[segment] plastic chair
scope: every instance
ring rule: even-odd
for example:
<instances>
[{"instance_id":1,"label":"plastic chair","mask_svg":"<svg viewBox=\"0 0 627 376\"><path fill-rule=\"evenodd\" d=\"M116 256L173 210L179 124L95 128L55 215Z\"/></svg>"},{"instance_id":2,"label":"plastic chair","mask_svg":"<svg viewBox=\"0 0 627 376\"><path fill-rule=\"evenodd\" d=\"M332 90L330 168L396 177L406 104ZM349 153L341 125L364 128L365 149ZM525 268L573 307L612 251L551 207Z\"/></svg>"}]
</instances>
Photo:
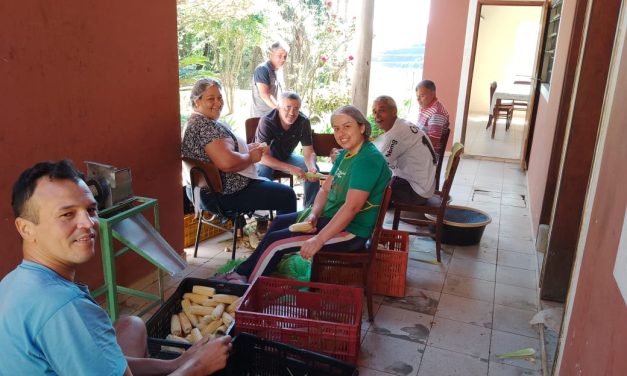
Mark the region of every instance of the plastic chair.
<instances>
[{"instance_id":1,"label":"plastic chair","mask_svg":"<svg viewBox=\"0 0 627 376\"><path fill-rule=\"evenodd\" d=\"M311 280L317 282L330 283L363 287L366 296L369 320L373 321L374 318L372 304L372 292L373 288L372 284L373 272L373 260L376 254L380 236L382 229L386 212L389 205L392 191L389 185L385 191L383 199L381 203L373 233L364 250L351 252L331 252L321 251L316 254L312 263Z\"/></svg>"},{"instance_id":2,"label":"plastic chair","mask_svg":"<svg viewBox=\"0 0 627 376\"><path fill-rule=\"evenodd\" d=\"M395 202L394 207L393 229L397 231L400 219L407 223L423 226L428 226L426 231L407 231L411 234L419 236L425 236L433 238L436 243L436 250L437 260L441 263L441 243L443 219L449 198L449 194L454 178L464 147L461 143L454 143L451 154L448 160L442 191L436 191L433 196L429 199L425 205L416 205L411 203ZM436 216L436 220L410 218L401 217L402 212L407 212L427 214L428 213ZM431 232L430 226L435 226L435 231Z\"/></svg>"},{"instance_id":3,"label":"plastic chair","mask_svg":"<svg viewBox=\"0 0 627 376\"><path fill-rule=\"evenodd\" d=\"M218 197L222 194L222 184L218 169L214 164L190 158L182 157L183 174L187 188L187 192L193 204L193 192L196 186L209 191L209 198L200 199L200 213L194 249L194 258L197 258L197 254L202 225L205 224L233 233L233 238L232 258L234 261L236 252L238 229L243 235L243 229L246 224L245 213L232 210L226 210L221 207L218 201ZM232 229L227 228L223 225L229 221L232 223ZM205 218L205 213L211 214L210 218ZM214 223L217 219L220 223Z\"/></svg>"},{"instance_id":4,"label":"plastic chair","mask_svg":"<svg viewBox=\"0 0 627 376\"><path fill-rule=\"evenodd\" d=\"M510 126L513 113L513 105L512 101L506 100L508 101L501 100L500 103L495 103L495 108L490 110L488 122L485 129L489 129L490 125L493 125L491 137L493 139L495 135L496 122L500 119L506 119L506 132ZM497 88L497 82L493 81L490 85L490 103L492 103L493 97L495 92Z\"/></svg>"},{"instance_id":5,"label":"plastic chair","mask_svg":"<svg viewBox=\"0 0 627 376\"><path fill-rule=\"evenodd\" d=\"M441 171L445 154L446 147L450 133L450 129L448 123L444 127L440 140L440 152L437 156L438 159L437 162L435 180L436 184L434 189L439 190L440 188L440 179Z\"/></svg>"},{"instance_id":6,"label":"plastic chair","mask_svg":"<svg viewBox=\"0 0 627 376\"><path fill-rule=\"evenodd\" d=\"M246 142L249 144L253 142L255 138L256 130L257 130L260 118L256 117L254 118L250 118L245 121ZM280 170L274 170L272 180L276 180L280 182L283 177L289 179L289 184L293 189L293 175Z\"/></svg>"}]
</instances>

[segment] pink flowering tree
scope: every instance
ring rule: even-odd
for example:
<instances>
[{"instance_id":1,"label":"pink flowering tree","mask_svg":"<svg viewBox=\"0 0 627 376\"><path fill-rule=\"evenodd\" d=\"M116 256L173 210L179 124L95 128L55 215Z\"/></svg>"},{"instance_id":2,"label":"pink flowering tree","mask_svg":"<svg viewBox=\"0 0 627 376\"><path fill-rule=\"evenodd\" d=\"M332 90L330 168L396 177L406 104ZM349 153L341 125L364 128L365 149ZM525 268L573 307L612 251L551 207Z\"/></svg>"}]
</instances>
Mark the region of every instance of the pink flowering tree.
<instances>
[{"instance_id":1,"label":"pink flowering tree","mask_svg":"<svg viewBox=\"0 0 627 376\"><path fill-rule=\"evenodd\" d=\"M337 10L341 6L331 1L316 1L278 0L277 3L282 20L281 33L290 47L290 52L284 68L284 75L287 88L300 94L314 122L322 120L325 115L342 105L350 103L350 88L349 69L354 58L349 49L355 33L355 18L346 19L346 15L338 14Z\"/></svg>"}]
</instances>

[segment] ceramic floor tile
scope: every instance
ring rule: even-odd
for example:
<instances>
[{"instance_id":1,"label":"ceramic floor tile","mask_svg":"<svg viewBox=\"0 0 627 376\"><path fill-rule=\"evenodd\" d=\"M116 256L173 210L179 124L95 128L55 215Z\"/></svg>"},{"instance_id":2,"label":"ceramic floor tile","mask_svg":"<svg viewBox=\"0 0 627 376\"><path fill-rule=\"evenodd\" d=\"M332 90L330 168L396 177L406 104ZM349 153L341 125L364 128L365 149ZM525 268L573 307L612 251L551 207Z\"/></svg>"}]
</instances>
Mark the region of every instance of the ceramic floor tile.
<instances>
[{"instance_id":1,"label":"ceramic floor tile","mask_svg":"<svg viewBox=\"0 0 627 376\"><path fill-rule=\"evenodd\" d=\"M531 230L527 231L522 231L520 227L529 227L529 223L517 222L514 224L504 225L503 218L501 217L499 232L499 236L506 236L512 238L524 240L531 240ZM505 208L509 206L503 206Z\"/></svg>"},{"instance_id":2,"label":"ceramic floor tile","mask_svg":"<svg viewBox=\"0 0 627 376\"><path fill-rule=\"evenodd\" d=\"M445 273L452 257L451 255L442 250L441 255L441 262L438 262L436 257L435 250L431 252L410 251L408 254L408 267L416 268L434 272Z\"/></svg>"},{"instance_id":3,"label":"ceramic floor tile","mask_svg":"<svg viewBox=\"0 0 627 376\"><path fill-rule=\"evenodd\" d=\"M506 306L525 310L536 311L537 309L537 292L535 289L531 289L515 286L508 285L500 283L496 283L495 290L495 304L505 305Z\"/></svg>"},{"instance_id":4,"label":"ceramic floor tile","mask_svg":"<svg viewBox=\"0 0 627 376\"><path fill-rule=\"evenodd\" d=\"M513 221L521 221L524 219L530 219L530 213L528 208L523 208L506 206L501 208L501 213L506 221L504 222Z\"/></svg>"},{"instance_id":5,"label":"ceramic floor tile","mask_svg":"<svg viewBox=\"0 0 627 376\"><path fill-rule=\"evenodd\" d=\"M424 345L418 343L369 332L366 337L362 345L358 361L358 365L364 367L397 375L416 375L417 373L424 349Z\"/></svg>"},{"instance_id":6,"label":"ceramic floor tile","mask_svg":"<svg viewBox=\"0 0 627 376\"><path fill-rule=\"evenodd\" d=\"M467 185L457 184L458 182L456 180L451 188L450 193L453 198L459 201L469 201L472 194L472 187L471 185ZM457 174L456 177L457 179Z\"/></svg>"},{"instance_id":7,"label":"ceramic floor tile","mask_svg":"<svg viewBox=\"0 0 627 376\"><path fill-rule=\"evenodd\" d=\"M490 362L502 363L517 367L533 370L535 371L540 370L540 344L538 339L536 339L524 336L493 330L490 351ZM525 348L532 348L536 350L536 354L529 360L525 359L516 359L508 358L502 359L497 356L500 354L519 350Z\"/></svg>"},{"instance_id":8,"label":"ceramic floor tile","mask_svg":"<svg viewBox=\"0 0 627 376\"><path fill-rule=\"evenodd\" d=\"M496 249L498 245L498 239L499 239L498 235L484 234L479 243L481 247Z\"/></svg>"},{"instance_id":9,"label":"ceramic floor tile","mask_svg":"<svg viewBox=\"0 0 627 376\"><path fill-rule=\"evenodd\" d=\"M406 285L420 288L436 292L441 292L445 279L446 274L439 272L434 272L430 270L413 267L413 265L409 265L407 269L406 280Z\"/></svg>"},{"instance_id":10,"label":"ceramic floor tile","mask_svg":"<svg viewBox=\"0 0 627 376\"><path fill-rule=\"evenodd\" d=\"M418 376L486 376L488 369L488 363L485 359L481 359L467 355L433 347L427 346L423 355Z\"/></svg>"},{"instance_id":11,"label":"ceramic floor tile","mask_svg":"<svg viewBox=\"0 0 627 376\"><path fill-rule=\"evenodd\" d=\"M494 294L495 282L487 281L479 279L465 277L448 274L444 284L443 293L479 300L486 302L494 302Z\"/></svg>"},{"instance_id":12,"label":"ceramic floor tile","mask_svg":"<svg viewBox=\"0 0 627 376\"><path fill-rule=\"evenodd\" d=\"M393 375L393 373L391 373L383 372L364 367L358 367L358 371L360 376L386 376Z\"/></svg>"},{"instance_id":13,"label":"ceramic floor tile","mask_svg":"<svg viewBox=\"0 0 627 376\"><path fill-rule=\"evenodd\" d=\"M429 238L416 236L409 234L409 250L413 250L426 252L430 252L435 247L435 242Z\"/></svg>"},{"instance_id":14,"label":"ceramic floor tile","mask_svg":"<svg viewBox=\"0 0 627 376\"><path fill-rule=\"evenodd\" d=\"M513 183L509 181L505 180L503 184L502 189L502 193L524 194L527 198L528 196L527 188L526 184L521 184Z\"/></svg>"},{"instance_id":15,"label":"ceramic floor tile","mask_svg":"<svg viewBox=\"0 0 627 376\"><path fill-rule=\"evenodd\" d=\"M496 264L497 260L497 253L496 249L483 247L479 245L475 245L471 246L457 246L454 251L453 258L458 258L469 259L483 262L492 264Z\"/></svg>"},{"instance_id":16,"label":"ceramic floor tile","mask_svg":"<svg viewBox=\"0 0 627 376\"><path fill-rule=\"evenodd\" d=\"M405 297L401 298L384 297L382 305L385 306L391 306L433 316L435 314L440 295L440 293L438 293L422 289L411 286L407 286L406 290Z\"/></svg>"},{"instance_id":17,"label":"ceramic floor tile","mask_svg":"<svg viewBox=\"0 0 627 376\"><path fill-rule=\"evenodd\" d=\"M490 362L489 365L488 376L542 376L542 371L531 370L494 362Z\"/></svg>"},{"instance_id":18,"label":"ceramic floor tile","mask_svg":"<svg viewBox=\"0 0 627 376\"><path fill-rule=\"evenodd\" d=\"M464 259L454 258L451 261L448 272L450 274L466 277L481 279L489 281L495 281L495 277L496 265L487 263Z\"/></svg>"},{"instance_id":19,"label":"ceramic floor tile","mask_svg":"<svg viewBox=\"0 0 627 376\"><path fill-rule=\"evenodd\" d=\"M434 320L429 338L428 337L427 345L449 350L485 359L489 358L490 336L490 329L443 318L437 317Z\"/></svg>"},{"instance_id":20,"label":"ceramic floor tile","mask_svg":"<svg viewBox=\"0 0 627 376\"><path fill-rule=\"evenodd\" d=\"M530 325L529 322L535 314L535 312L495 304L494 308L493 329L497 330L526 336L534 338L539 338L538 330Z\"/></svg>"},{"instance_id":21,"label":"ceramic floor tile","mask_svg":"<svg viewBox=\"0 0 627 376\"><path fill-rule=\"evenodd\" d=\"M390 306L382 306L377 314L373 324L370 327L369 331L375 333L409 341L425 344L429 334L432 322L433 316L430 316Z\"/></svg>"},{"instance_id":22,"label":"ceramic floor tile","mask_svg":"<svg viewBox=\"0 0 627 376\"><path fill-rule=\"evenodd\" d=\"M502 250L498 250L497 265L500 265L536 271L537 260L535 254L531 254L516 252Z\"/></svg>"},{"instance_id":23,"label":"ceramic floor tile","mask_svg":"<svg viewBox=\"0 0 627 376\"><path fill-rule=\"evenodd\" d=\"M511 285L532 289L536 289L537 287L536 271L518 268L510 267L502 265L497 265L496 282Z\"/></svg>"},{"instance_id":24,"label":"ceramic floor tile","mask_svg":"<svg viewBox=\"0 0 627 376\"><path fill-rule=\"evenodd\" d=\"M442 293L436 312L436 320L441 317L463 322L470 324L487 328L492 328L492 304L483 301L456 296Z\"/></svg>"},{"instance_id":25,"label":"ceramic floor tile","mask_svg":"<svg viewBox=\"0 0 627 376\"><path fill-rule=\"evenodd\" d=\"M533 241L529 239L523 240L518 238L514 238L503 235L499 237L498 246L499 250L503 250L519 252L529 254L535 254L535 247Z\"/></svg>"}]
</instances>

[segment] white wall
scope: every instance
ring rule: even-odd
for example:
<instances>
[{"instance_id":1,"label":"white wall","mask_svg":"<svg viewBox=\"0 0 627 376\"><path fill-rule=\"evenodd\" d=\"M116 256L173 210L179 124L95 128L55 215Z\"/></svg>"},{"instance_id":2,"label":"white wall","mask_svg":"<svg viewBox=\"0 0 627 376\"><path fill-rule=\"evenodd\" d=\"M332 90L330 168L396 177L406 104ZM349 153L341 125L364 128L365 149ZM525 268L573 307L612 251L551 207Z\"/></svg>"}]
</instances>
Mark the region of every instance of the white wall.
<instances>
[{"instance_id":1,"label":"white wall","mask_svg":"<svg viewBox=\"0 0 627 376\"><path fill-rule=\"evenodd\" d=\"M517 6L482 6L481 11L483 17L480 23L469 109L469 113L476 113L487 114L489 110L489 86L492 81L502 84L513 81L516 76L531 76L534 60L541 13L541 7Z\"/></svg>"}]
</instances>

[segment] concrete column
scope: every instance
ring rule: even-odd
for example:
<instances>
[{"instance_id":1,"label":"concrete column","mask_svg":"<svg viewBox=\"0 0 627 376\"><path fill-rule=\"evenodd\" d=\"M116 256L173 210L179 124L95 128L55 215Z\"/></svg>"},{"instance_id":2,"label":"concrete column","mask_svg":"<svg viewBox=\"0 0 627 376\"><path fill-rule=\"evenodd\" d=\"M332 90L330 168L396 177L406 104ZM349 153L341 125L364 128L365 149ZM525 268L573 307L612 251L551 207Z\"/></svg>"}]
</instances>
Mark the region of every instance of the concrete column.
<instances>
[{"instance_id":1,"label":"concrete column","mask_svg":"<svg viewBox=\"0 0 627 376\"><path fill-rule=\"evenodd\" d=\"M369 105L368 100L370 73L373 32L374 4L374 0L363 0L361 9L357 31L358 39L358 47L355 62L355 68L352 81L352 103L367 116Z\"/></svg>"}]
</instances>

